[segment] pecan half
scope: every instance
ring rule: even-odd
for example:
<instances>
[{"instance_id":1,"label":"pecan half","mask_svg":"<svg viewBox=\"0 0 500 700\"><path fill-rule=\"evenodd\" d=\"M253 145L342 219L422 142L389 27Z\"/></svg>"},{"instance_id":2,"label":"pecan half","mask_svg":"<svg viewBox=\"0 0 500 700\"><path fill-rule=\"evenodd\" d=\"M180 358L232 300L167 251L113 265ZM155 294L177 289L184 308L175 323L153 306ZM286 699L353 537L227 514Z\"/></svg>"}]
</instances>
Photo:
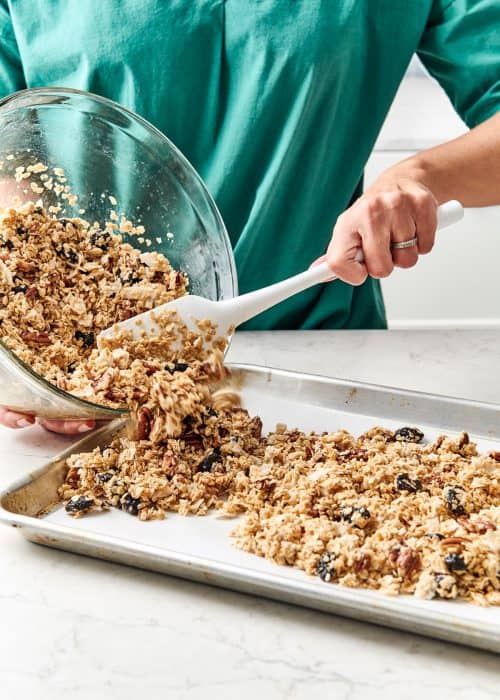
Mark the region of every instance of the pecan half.
<instances>
[{"instance_id":1,"label":"pecan half","mask_svg":"<svg viewBox=\"0 0 500 700\"><path fill-rule=\"evenodd\" d=\"M33 264L29 263L25 261L18 261L16 265L16 270L17 270L26 274L31 274L36 271L36 266Z\"/></svg>"},{"instance_id":2,"label":"pecan half","mask_svg":"<svg viewBox=\"0 0 500 700\"><path fill-rule=\"evenodd\" d=\"M260 438L262 435L262 428L263 426L261 418L257 416L252 419L250 426L251 425L250 431L253 438Z\"/></svg>"},{"instance_id":3,"label":"pecan half","mask_svg":"<svg viewBox=\"0 0 500 700\"><path fill-rule=\"evenodd\" d=\"M94 390L99 391L106 391L110 387L113 375L111 369L107 369L98 377L92 381L92 386Z\"/></svg>"},{"instance_id":4,"label":"pecan half","mask_svg":"<svg viewBox=\"0 0 500 700\"><path fill-rule=\"evenodd\" d=\"M421 569L421 561L419 553L408 546L402 546L396 560L396 566L400 575L405 579L410 579L413 574Z\"/></svg>"},{"instance_id":5,"label":"pecan half","mask_svg":"<svg viewBox=\"0 0 500 700\"><path fill-rule=\"evenodd\" d=\"M192 447L196 449L203 449L203 441L200 435L196 433L192 432L186 432L181 435L181 438L184 442L186 446Z\"/></svg>"},{"instance_id":6,"label":"pecan half","mask_svg":"<svg viewBox=\"0 0 500 700\"><path fill-rule=\"evenodd\" d=\"M337 461L342 463L347 462L353 460L359 460L366 461L368 458L368 453L367 449L363 448L353 448L348 450L339 451L337 455Z\"/></svg>"},{"instance_id":7,"label":"pecan half","mask_svg":"<svg viewBox=\"0 0 500 700\"><path fill-rule=\"evenodd\" d=\"M459 545L464 543L471 542L470 538L459 536L452 536L454 537L449 537L442 540L440 544L447 546L455 545Z\"/></svg>"},{"instance_id":8,"label":"pecan half","mask_svg":"<svg viewBox=\"0 0 500 700\"><path fill-rule=\"evenodd\" d=\"M147 439L150 433L152 427L153 417L150 409L143 405L139 410L137 414L137 424L138 440Z\"/></svg>"},{"instance_id":9,"label":"pecan half","mask_svg":"<svg viewBox=\"0 0 500 700\"><path fill-rule=\"evenodd\" d=\"M35 299L39 297L39 293L37 288L33 286L28 288L25 294L25 298L31 300L31 299Z\"/></svg>"},{"instance_id":10,"label":"pecan half","mask_svg":"<svg viewBox=\"0 0 500 700\"><path fill-rule=\"evenodd\" d=\"M78 469L74 468L70 468L68 471L66 478L66 483L73 488L77 488L77 487L79 483L79 476Z\"/></svg>"},{"instance_id":11,"label":"pecan half","mask_svg":"<svg viewBox=\"0 0 500 700\"><path fill-rule=\"evenodd\" d=\"M21 336L22 340L28 343L35 343L43 345L48 345L52 344L52 340L48 333L44 331L22 331Z\"/></svg>"},{"instance_id":12,"label":"pecan half","mask_svg":"<svg viewBox=\"0 0 500 700\"><path fill-rule=\"evenodd\" d=\"M353 567L355 572L358 573L363 570L368 570L371 565L371 555L367 552L360 552L356 554L356 555Z\"/></svg>"}]
</instances>

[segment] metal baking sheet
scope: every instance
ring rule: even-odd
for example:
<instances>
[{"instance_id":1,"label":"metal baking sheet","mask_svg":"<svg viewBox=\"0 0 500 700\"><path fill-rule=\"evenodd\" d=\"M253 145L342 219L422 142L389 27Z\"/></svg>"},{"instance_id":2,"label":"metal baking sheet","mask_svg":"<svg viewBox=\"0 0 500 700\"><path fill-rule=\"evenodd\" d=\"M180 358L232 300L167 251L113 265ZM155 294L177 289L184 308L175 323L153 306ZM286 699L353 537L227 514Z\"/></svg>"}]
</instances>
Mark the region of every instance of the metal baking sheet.
<instances>
[{"instance_id":1,"label":"metal baking sheet","mask_svg":"<svg viewBox=\"0 0 500 700\"><path fill-rule=\"evenodd\" d=\"M216 514L203 517L183 517L172 513L165 521L141 522L118 510L72 520L59 505L41 517L37 515L57 500L57 488L65 476L64 458L73 452L90 449L109 440L123 425L116 421L79 442L45 466L20 480L0 495L0 520L19 529L26 538L37 543L291 603L498 652L500 648L500 608L485 608L457 601L424 601L411 596L389 597L375 591L352 589L325 583L298 570L280 566L237 549L228 536L236 521L217 518ZM357 434L379 423L393 429L407 423L421 426L430 440L443 431L452 434L466 429L478 443L480 450L500 449L500 407L479 403L253 366L232 365L232 381L241 393L245 407L262 417L265 430L273 429L277 421L305 430L334 430L343 427Z\"/></svg>"}]
</instances>

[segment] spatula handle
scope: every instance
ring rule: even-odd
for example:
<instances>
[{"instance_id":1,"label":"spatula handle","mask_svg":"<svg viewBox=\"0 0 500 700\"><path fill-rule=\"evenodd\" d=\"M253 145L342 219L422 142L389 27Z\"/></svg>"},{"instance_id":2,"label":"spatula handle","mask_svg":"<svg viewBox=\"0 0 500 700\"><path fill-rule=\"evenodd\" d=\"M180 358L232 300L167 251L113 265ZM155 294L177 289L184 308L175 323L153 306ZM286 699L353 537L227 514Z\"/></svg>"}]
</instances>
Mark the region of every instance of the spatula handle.
<instances>
[{"instance_id":1,"label":"spatula handle","mask_svg":"<svg viewBox=\"0 0 500 700\"><path fill-rule=\"evenodd\" d=\"M231 307L232 323L237 326L290 297L317 284L336 279L326 261L316 266L285 280L256 291L248 293L227 302ZM438 207L438 230L457 222L463 217L464 211L462 206L457 200L452 200ZM364 260L361 248L355 258L360 262ZM237 314L233 306L238 302Z\"/></svg>"}]
</instances>

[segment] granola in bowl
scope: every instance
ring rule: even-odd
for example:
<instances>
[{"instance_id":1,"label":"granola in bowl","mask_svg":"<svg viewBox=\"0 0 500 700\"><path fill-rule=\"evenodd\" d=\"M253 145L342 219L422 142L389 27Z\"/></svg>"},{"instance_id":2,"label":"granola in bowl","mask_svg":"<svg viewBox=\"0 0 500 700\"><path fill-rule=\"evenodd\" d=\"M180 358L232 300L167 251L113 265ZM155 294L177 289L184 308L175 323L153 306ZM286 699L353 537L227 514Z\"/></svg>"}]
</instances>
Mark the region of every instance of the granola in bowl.
<instances>
[{"instance_id":1,"label":"granola in bowl","mask_svg":"<svg viewBox=\"0 0 500 700\"><path fill-rule=\"evenodd\" d=\"M51 383L67 391L72 375L85 363L95 345L98 333L113 324L185 294L187 282L184 275L173 270L165 257L155 252L143 253L123 241L116 224L109 224L103 228L80 219L57 219L42 208L29 203L20 208L5 210L0 219L0 339L25 363ZM108 400L101 392L100 398L105 405L113 405L113 399Z\"/></svg>"}]
</instances>

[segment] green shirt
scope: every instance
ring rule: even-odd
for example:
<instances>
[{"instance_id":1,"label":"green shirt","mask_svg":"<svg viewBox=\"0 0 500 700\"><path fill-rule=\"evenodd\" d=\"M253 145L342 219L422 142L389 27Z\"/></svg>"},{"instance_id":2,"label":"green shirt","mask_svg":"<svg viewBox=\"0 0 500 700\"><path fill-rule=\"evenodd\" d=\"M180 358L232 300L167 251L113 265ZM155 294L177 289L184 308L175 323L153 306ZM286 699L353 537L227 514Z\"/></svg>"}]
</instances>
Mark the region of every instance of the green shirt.
<instances>
[{"instance_id":1,"label":"green shirt","mask_svg":"<svg viewBox=\"0 0 500 700\"><path fill-rule=\"evenodd\" d=\"M0 96L26 87L53 86L79 88L109 97L136 111L163 131L185 154L208 185L222 213L234 247L241 293L252 290L303 270L326 249L336 218L358 193L364 167L412 54L417 51L430 72L437 78L468 125L473 126L495 113L500 107L500 0L120 0L0 0ZM357 289L337 281L306 291L247 324L248 328L384 328L384 310L379 284L371 279Z\"/></svg>"}]
</instances>

